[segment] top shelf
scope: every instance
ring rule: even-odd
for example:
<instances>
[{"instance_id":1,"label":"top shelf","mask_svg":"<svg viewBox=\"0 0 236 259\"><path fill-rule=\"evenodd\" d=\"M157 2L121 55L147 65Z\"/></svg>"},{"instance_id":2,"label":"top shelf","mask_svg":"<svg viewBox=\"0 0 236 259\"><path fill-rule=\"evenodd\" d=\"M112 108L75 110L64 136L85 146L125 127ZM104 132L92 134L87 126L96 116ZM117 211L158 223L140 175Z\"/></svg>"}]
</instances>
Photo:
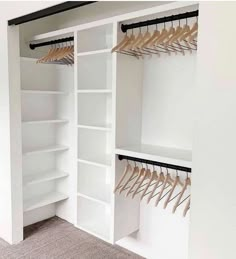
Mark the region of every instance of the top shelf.
<instances>
[{"instance_id":1,"label":"top shelf","mask_svg":"<svg viewBox=\"0 0 236 259\"><path fill-rule=\"evenodd\" d=\"M60 95L64 95L68 94L67 92L63 91L56 91L40 90L26 90L22 89L21 92L25 94L49 94Z\"/></svg>"},{"instance_id":2,"label":"top shelf","mask_svg":"<svg viewBox=\"0 0 236 259\"><path fill-rule=\"evenodd\" d=\"M116 154L139 158L154 161L181 166L191 168L192 166L192 154L191 150L186 150L174 148L157 146L148 145L142 144L142 145L127 147L116 148Z\"/></svg>"}]
</instances>

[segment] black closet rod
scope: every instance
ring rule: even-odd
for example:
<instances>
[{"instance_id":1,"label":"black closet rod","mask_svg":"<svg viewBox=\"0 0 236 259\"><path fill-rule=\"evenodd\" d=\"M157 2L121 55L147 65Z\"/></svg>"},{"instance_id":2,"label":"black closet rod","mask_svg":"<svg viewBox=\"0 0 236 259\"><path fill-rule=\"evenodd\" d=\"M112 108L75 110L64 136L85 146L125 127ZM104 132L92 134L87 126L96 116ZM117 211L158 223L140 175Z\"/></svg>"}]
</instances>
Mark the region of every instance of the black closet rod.
<instances>
[{"instance_id":1,"label":"black closet rod","mask_svg":"<svg viewBox=\"0 0 236 259\"><path fill-rule=\"evenodd\" d=\"M55 40L53 40L45 42L37 43L33 44L29 44L30 49L32 49L32 50L39 47L51 45L59 43L70 42L70 41L74 41L74 37L66 37L68 38L63 38Z\"/></svg>"},{"instance_id":2,"label":"black closet rod","mask_svg":"<svg viewBox=\"0 0 236 259\"><path fill-rule=\"evenodd\" d=\"M138 158L122 155L118 155L118 159L121 160L128 160L142 163L147 164L155 165L158 166L166 168L173 169L180 171L182 171L186 172L191 173L191 168L181 166L170 164L160 162L156 161L154 161Z\"/></svg>"},{"instance_id":3,"label":"black closet rod","mask_svg":"<svg viewBox=\"0 0 236 259\"><path fill-rule=\"evenodd\" d=\"M199 11L197 9L196 11L188 12L180 14L168 16L160 18L152 19L153 20L148 20L140 22L129 24L122 24L121 27L122 32L124 32L124 33L131 29L137 28L144 27L152 25L154 25L162 23L169 22L177 20L185 19L189 18L196 17L199 15Z\"/></svg>"}]
</instances>

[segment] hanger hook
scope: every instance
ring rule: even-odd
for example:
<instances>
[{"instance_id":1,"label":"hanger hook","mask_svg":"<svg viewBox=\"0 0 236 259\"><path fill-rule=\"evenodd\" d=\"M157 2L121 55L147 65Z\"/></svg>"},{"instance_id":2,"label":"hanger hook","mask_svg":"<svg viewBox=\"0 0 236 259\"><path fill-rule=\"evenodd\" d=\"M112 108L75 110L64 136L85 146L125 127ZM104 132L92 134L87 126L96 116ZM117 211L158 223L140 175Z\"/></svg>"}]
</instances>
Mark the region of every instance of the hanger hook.
<instances>
[{"instance_id":1,"label":"hanger hook","mask_svg":"<svg viewBox=\"0 0 236 259\"><path fill-rule=\"evenodd\" d=\"M188 18L186 16L186 25L188 25Z\"/></svg>"},{"instance_id":2,"label":"hanger hook","mask_svg":"<svg viewBox=\"0 0 236 259\"><path fill-rule=\"evenodd\" d=\"M176 177L180 176L179 175L177 168L176 171Z\"/></svg>"},{"instance_id":3,"label":"hanger hook","mask_svg":"<svg viewBox=\"0 0 236 259\"><path fill-rule=\"evenodd\" d=\"M188 179L188 172L186 170L186 179Z\"/></svg>"}]
</instances>

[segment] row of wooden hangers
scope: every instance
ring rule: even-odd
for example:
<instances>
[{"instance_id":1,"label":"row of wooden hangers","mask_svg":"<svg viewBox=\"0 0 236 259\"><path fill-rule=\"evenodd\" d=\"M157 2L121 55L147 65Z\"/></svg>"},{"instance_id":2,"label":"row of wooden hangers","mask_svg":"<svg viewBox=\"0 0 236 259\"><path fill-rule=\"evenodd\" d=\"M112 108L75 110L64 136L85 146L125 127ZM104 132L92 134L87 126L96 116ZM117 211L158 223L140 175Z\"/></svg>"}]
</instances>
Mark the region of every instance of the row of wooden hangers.
<instances>
[{"instance_id":1,"label":"row of wooden hangers","mask_svg":"<svg viewBox=\"0 0 236 259\"><path fill-rule=\"evenodd\" d=\"M115 188L113 193L125 194L125 197L131 197L133 200L135 197L139 197L140 201L146 199L147 204L153 201L155 206L160 205L160 201L164 200L163 201L163 208L166 209L169 204L172 204L172 213L175 213L178 207L182 204L184 205L183 216L185 217L190 208L190 194L191 180L187 172L184 180L179 176L179 172L175 170L175 173L171 172L168 168L156 170L155 165L151 170L146 164L146 167L141 166L141 169L134 161L134 166L131 165L127 159L127 163L125 167L124 171Z\"/></svg>"},{"instance_id":2,"label":"row of wooden hangers","mask_svg":"<svg viewBox=\"0 0 236 259\"><path fill-rule=\"evenodd\" d=\"M49 49L47 54L41 58L37 60L37 63L51 63L55 64L72 65L74 64L74 45L71 43L66 43L65 45L63 44L59 44L51 45L50 49Z\"/></svg>"},{"instance_id":3,"label":"row of wooden hangers","mask_svg":"<svg viewBox=\"0 0 236 259\"><path fill-rule=\"evenodd\" d=\"M117 52L119 53L133 56L137 58L142 58L145 56L151 56L154 54L159 56L164 53L168 54L168 55L180 53L183 55L187 52L191 53L197 49L198 22L197 20L191 28L188 24L188 18L185 23L181 25L180 19L177 23L172 21L168 30L165 22L162 29L163 30L159 30L157 23L155 29L152 34L147 25L145 34L140 27L139 29L139 33L135 35L133 29L130 35L126 32L124 37L112 50L112 52Z\"/></svg>"}]
</instances>

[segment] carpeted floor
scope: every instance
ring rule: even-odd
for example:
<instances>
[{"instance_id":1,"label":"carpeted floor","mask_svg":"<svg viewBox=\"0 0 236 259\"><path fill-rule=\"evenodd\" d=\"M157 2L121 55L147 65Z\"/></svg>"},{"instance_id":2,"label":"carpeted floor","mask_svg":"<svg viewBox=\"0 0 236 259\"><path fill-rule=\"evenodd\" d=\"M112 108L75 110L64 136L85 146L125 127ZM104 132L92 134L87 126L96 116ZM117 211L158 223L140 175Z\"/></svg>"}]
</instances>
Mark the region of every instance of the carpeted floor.
<instances>
[{"instance_id":1,"label":"carpeted floor","mask_svg":"<svg viewBox=\"0 0 236 259\"><path fill-rule=\"evenodd\" d=\"M11 246L0 239L0 258L3 259L78 259L142 259L142 257L136 255L118 246L113 246L76 228L69 223L56 217L25 228L25 240L19 244Z\"/></svg>"}]
</instances>

